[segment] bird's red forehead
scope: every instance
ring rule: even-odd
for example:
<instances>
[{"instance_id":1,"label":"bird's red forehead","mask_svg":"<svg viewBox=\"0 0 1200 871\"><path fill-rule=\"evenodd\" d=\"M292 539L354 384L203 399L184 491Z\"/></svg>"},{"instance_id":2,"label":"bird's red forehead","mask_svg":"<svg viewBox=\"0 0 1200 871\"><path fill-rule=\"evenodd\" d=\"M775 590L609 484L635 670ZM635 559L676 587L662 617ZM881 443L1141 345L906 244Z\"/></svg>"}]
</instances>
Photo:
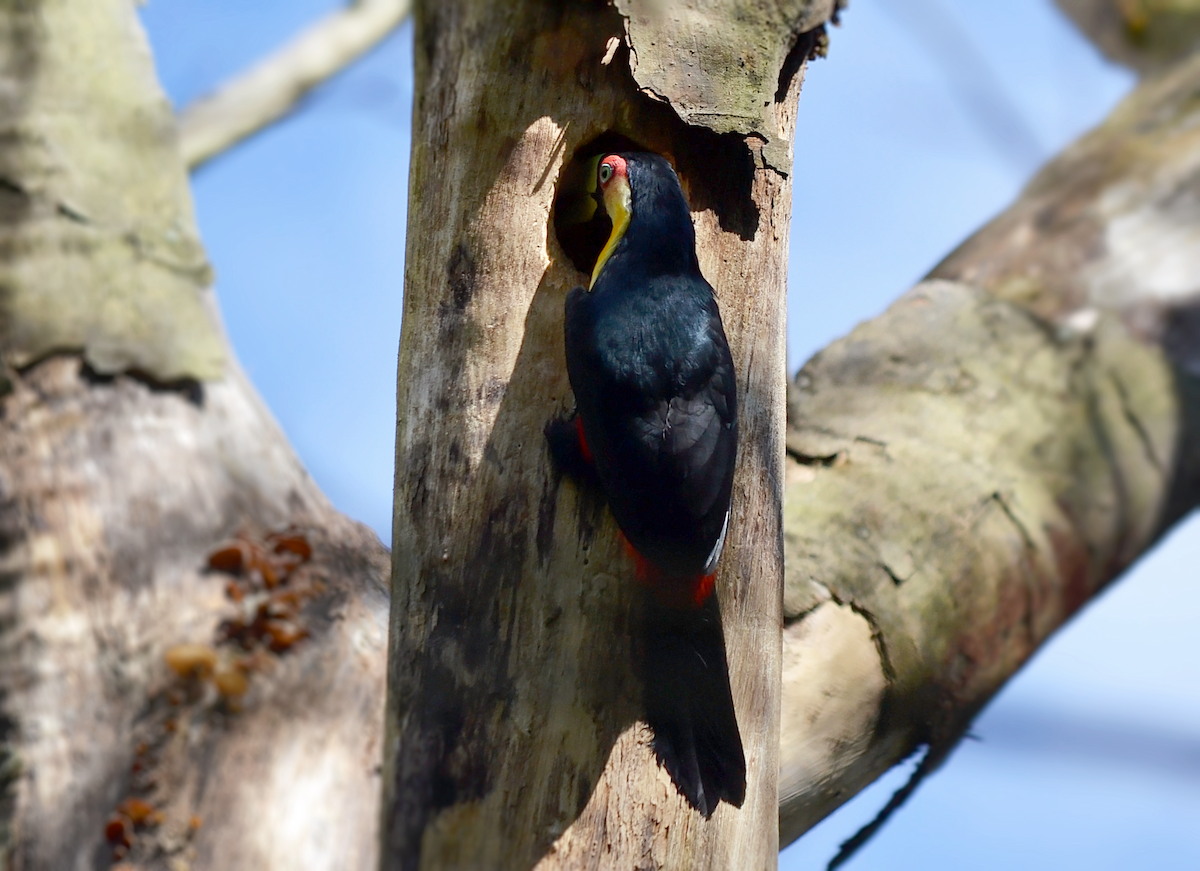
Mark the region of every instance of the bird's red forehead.
<instances>
[{"instance_id":1,"label":"bird's red forehead","mask_svg":"<svg viewBox=\"0 0 1200 871\"><path fill-rule=\"evenodd\" d=\"M627 161L619 155L611 154L604 157L600 162L599 166L608 165L612 167L612 178L621 177L627 178Z\"/></svg>"}]
</instances>

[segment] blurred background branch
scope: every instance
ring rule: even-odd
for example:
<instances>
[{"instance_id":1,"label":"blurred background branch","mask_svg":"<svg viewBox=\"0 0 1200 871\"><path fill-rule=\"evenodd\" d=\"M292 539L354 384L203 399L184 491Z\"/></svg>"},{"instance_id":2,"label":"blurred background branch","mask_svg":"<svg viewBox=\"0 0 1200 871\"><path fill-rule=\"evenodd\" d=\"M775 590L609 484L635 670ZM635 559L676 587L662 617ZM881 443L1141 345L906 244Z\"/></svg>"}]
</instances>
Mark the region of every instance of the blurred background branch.
<instances>
[{"instance_id":1,"label":"blurred background branch","mask_svg":"<svg viewBox=\"0 0 1200 871\"><path fill-rule=\"evenodd\" d=\"M350 5L316 23L278 51L185 108L179 115L181 147L186 165L193 170L224 151L289 114L310 91L360 58L396 29L409 16L412 0L357 0Z\"/></svg>"},{"instance_id":2,"label":"blurred background branch","mask_svg":"<svg viewBox=\"0 0 1200 871\"><path fill-rule=\"evenodd\" d=\"M1057 4L1091 41L1110 59L1144 74L1159 71L1191 54L1200 42L1200 11L1195 0L1054 0Z\"/></svg>"},{"instance_id":3,"label":"blurred background branch","mask_svg":"<svg viewBox=\"0 0 1200 871\"><path fill-rule=\"evenodd\" d=\"M808 829L798 820L819 794L832 798L871 778L853 770L860 765L880 770L925 743L944 756L990 697L1078 606L1114 579L1197 504L1200 347L1200 152L1192 97L1200 83L1200 58L1195 57L1200 6L1192 2L1059 2L1108 55L1142 74L1142 83L1097 130L1068 147L1028 184L1016 203L951 253L930 275L957 284L924 286L813 358L798 375L789 446L800 461L789 494L785 652L798 665L785 684L781 840ZM983 716L976 727L992 747L959 751L974 757L1019 746L1073 748L1060 763L1138 767L1148 782L1172 771L1175 789L1194 775L1195 738L1165 732L1150 746L1137 746L1154 731L1109 713L1095 719L1071 711L1078 703L1065 688L1059 700ZM1066 413L1036 445L1019 446L1040 414L1021 412L1022 431L1000 440L977 466L997 475L999 500L1025 542L1006 556L980 554L955 567L955 550L976 548L996 532L957 499L972 491L969 473L956 483L959 460L981 446L1015 399L1035 396L1048 357L1067 355L1082 338L1088 352L1069 363L1052 394L1084 396L1085 414ZM943 422L915 428L937 459L915 477L904 430L877 425L885 419L918 421L920 414L868 411L851 394L888 384L887 403L908 390L925 417ZM987 289L988 327L962 352L952 351L972 317L938 330L939 310L955 310L956 288ZM1128 605L1139 596L1121 586L1125 614L1084 632L1112 644L1136 626L1154 625L1154 603ZM818 653L865 629L878 642L885 680L868 659L831 667ZM987 377L988 356L1005 347L1020 367L997 381L984 418L957 410ZM1158 650L1179 649L1186 662L1159 664L1168 674L1196 672L1185 629L1159 614ZM921 527L922 488L950 484L941 501L945 515L963 518L961 533ZM1020 310L1032 315L1049 340L1041 351L1015 352L1011 316ZM1043 498L1021 485L1022 476L1068 445L1061 461L1035 475L1052 496L1045 513L1030 508ZM837 522L860 522L861 546L826 555ZM1112 662L1076 663L1091 688L1115 679ZM978 611L964 647L956 637L971 622L971 602L991 583L1000 594ZM917 16L923 2L888 7L913 32L930 24ZM856 702L866 732L828 730ZM869 491L860 504L829 494L830 480ZM836 712L825 722L813 691L837 689ZM902 533L889 525L887 506L899 499L908 505ZM1155 867L1188 867L1185 854L1159 848ZM1025 627L1012 625L1010 608L1027 594ZM1053 588L1064 581L1082 586L1055 604ZM942 46L938 61L955 77L956 55ZM921 36L926 45L949 26L944 19ZM996 102L981 94L976 111L993 115ZM973 448L955 446L953 432L960 426ZM833 501L843 506L827 522L819 510ZM930 571L945 573L938 583L919 591ZM837 444L838 438L866 432L874 438ZM927 309L914 333L912 306ZM905 692L906 683L928 693L923 701ZM1178 683L1175 697L1184 705L1192 694ZM878 451L888 458L872 481ZM1169 587L1185 591L1189 580L1179 577ZM875 716L863 715L874 699L880 703ZM798 843L793 868L808 850ZM824 767L813 762L832 747ZM876 867L864 856L854 867Z\"/></svg>"}]
</instances>

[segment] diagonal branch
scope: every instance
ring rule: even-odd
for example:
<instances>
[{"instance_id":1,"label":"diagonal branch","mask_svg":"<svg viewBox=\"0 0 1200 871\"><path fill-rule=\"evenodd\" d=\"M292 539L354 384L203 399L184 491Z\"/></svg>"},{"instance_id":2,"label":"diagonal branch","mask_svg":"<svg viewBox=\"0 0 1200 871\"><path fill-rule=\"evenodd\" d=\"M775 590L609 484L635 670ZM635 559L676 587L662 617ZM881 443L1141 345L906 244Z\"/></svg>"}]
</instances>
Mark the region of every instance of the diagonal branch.
<instances>
[{"instance_id":1,"label":"diagonal branch","mask_svg":"<svg viewBox=\"0 0 1200 871\"><path fill-rule=\"evenodd\" d=\"M375 46L400 25L410 13L412 0L357 0L346 8L325 18L304 32L278 52L184 109L180 114L181 147L186 165L192 170L250 136L286 116L307 93L351 64Z\"/></svg>"},{"instance_id":2,"label":"diagonal branch","mask_svg":"<svg viewBox=\"0 0 1200 871\"><path fill-rule=\"evenodd\" d=\"M781 842L787 844L921 743L931 747L925 770L943 760L990 698L1053 632L1200 503L1200 258L1200 140L1193 97L1200 82L1200 54L1146 78L1106 122L1047 164L1012 206L951 253L921 285L806 363L790 390L784 518L785 570L780 795ZM879 827L874 824L846 846L851 850Z\"/></svg>"}]
</instances>

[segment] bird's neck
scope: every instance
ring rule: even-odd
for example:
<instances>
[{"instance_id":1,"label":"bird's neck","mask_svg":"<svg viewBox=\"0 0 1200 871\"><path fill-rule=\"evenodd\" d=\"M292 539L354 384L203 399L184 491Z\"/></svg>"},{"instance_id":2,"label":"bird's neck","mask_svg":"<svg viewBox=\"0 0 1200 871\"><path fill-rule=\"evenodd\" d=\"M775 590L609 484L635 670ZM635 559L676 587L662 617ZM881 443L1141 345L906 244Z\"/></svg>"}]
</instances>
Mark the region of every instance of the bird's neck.
<instances>
[{"instance_id":1,"label":"bird's neck","mask_svg":"<svg viewBox=\"0 0 1200 871\"><path fill-rule=\"evenodd\" d=\"M690 215L685 203L669 201L652 204L648 210L643 203L636 204L629 225L613 252L614 258L620 261L625 269L635 268L649 275L676 275L697 273L699 269L695 246L695 235Z\"/></svg>"}]
</instances>

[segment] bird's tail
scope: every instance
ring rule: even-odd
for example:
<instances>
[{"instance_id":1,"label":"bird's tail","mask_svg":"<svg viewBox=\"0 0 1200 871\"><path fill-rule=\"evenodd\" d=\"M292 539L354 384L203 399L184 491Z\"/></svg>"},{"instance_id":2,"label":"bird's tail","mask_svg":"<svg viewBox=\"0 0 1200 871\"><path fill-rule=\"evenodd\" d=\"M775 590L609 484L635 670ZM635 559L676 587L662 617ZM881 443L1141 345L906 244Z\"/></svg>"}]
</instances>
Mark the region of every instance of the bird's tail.
<instances>
[{"instance_id":1,"label":"bird's tail","mask_svg":"<svg viewBox=\"0 0 1200 871\"><path fill-rule=\"evenodd\" d=\"M649 589L645 598L642 667L646 719L654 734L654 747L657 757L687 801L705 817L710 816L721 799L738 808L744 803L746 774L743 748L733 706L719 604L715 594L707 596L701 604L679 607L677 602L666 601Z\"/></svg>"}]
</instances>

